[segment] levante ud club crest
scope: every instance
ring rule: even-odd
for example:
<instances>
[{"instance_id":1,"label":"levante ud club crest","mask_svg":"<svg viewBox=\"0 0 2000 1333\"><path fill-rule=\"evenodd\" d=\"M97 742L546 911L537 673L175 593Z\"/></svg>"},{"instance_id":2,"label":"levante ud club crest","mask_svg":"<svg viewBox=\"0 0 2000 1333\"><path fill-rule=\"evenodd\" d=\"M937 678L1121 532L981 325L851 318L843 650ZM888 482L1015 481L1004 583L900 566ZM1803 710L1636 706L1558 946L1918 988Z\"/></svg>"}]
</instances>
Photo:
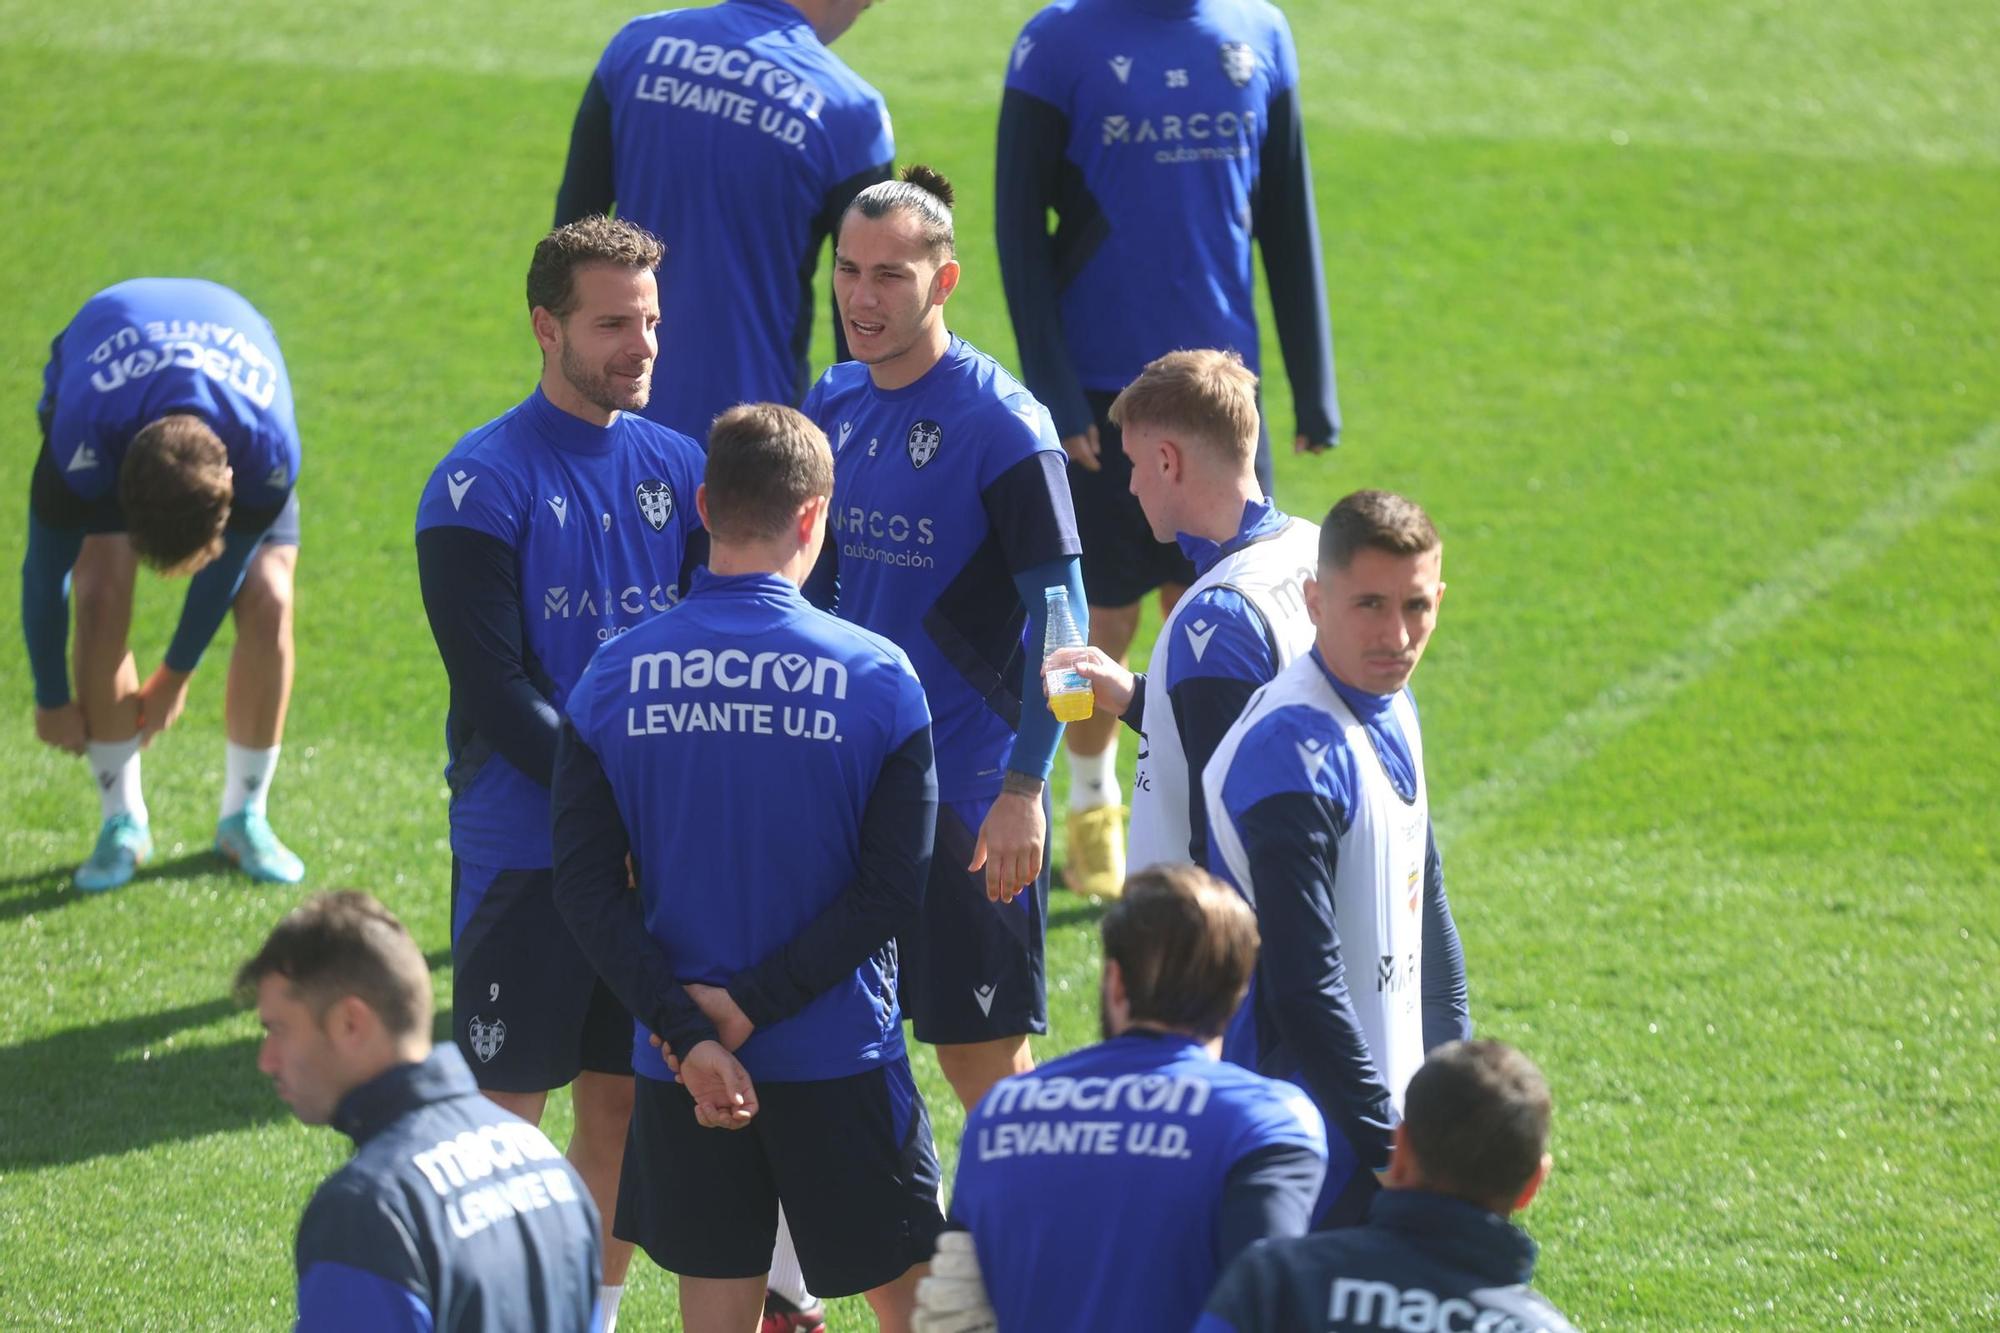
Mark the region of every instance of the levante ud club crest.
<instances>
[{"instance_id":1,"label":"levante ud club crest","mask_svg":"<svg viewBox=\"0 0 2000 1333\"><path fill-rule=\"evenodd\" d=\"M482 1063L489 1062L498 1054L504 1043L507 1029L504 1021L497 1019L490 1023L483 1022L476 1014L469 1022L468 1035L473 1052Z\"/></svg>"},{"instance_id":2,"label":"levante ud club crest","mask_svg":"<svg viewBox=\"0 0 2000 1333\"><path fill-rule=\"evenodd\" d=\"M1229 42L1221 45L1220 54L1222 69L1233 85L1240 88L1246 86L1254 75L1256 68L1256 57L1251 47L1242 42Z\"/></svg>"},{"instance_id":3,"label":"levante ud club crest","mask_svg":"<svg viewBox=\"0 0 2000 1333\"><path fill-rule=\"evenodd\" d=\"M673 495L667 484L657 479L649 479L638 484L636 491L636 498L641 514L656 532L663 530L673 511Z\"/></svg>"},{"instance_id":4,"label":"levante ud club crest","mask_svg":"<svg viewBox=\"0 0 2000 1333\"><path fill-rule=\"evenodd\" d=\"M937 453L941 443L941 426L936 421L920 420L912 426L907 439L908 452L914 467L921 470Z\"/></svg>"}]
</instances>

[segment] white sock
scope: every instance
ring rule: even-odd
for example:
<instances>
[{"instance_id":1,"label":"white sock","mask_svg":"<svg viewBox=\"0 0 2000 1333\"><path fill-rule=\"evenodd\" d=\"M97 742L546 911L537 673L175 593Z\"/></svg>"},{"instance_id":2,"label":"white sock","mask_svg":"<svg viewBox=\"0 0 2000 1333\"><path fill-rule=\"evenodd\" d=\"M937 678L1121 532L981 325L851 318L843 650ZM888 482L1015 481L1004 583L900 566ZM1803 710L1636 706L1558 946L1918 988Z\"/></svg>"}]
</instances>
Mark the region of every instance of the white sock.
<instances>
[{"instance_id":1,"label":"white sock","mask_svg":"<svg viewBox=\"0 0 2000 1333\"><path fill-rule=\"evenodd\" d=\"M1098 755L1082 755L1072 750L1067 752L1070 776L1069 809L1074 812L1121 804L1116 775L1117 744L1115 735L1112 743Z\"/></svg>"},{"instance_id":2,"label":"white sock","mask_svg":"<svg viewBox=\"0 0 2000 1333\"><path fill-rule=\"evenodd\" d=\"M619 1305L622 1299L624 1288L623 1284L615 1285L600 1285L600 1308L602 1333L615 1333Z\"/></svg>"},{"instance_id":3,"label":"white sock","mask_svg":"<svg viewBox=\"0 0 2000 1333\"><path fill-rule=\"evenodd\" d=\"M768 1289L802 1310L814 1304L814 1298L806 1286L788 1224L781 1207L777 1238L767 1285Z\"/></svg>"},{"instance_id":4,"label":"white sock","mask_svg":"<svg viewBox=\"0 0 2000 1333\"><path fill-rule=\"evenodd\" d=\"M225 819L245 810L260 816L264 816L269 788L282 747L274 746L267 749L253 749L226 741L225 778L221 799L220 818Z\"/></svg>"},{"instance_id":5,"label":"white sock","mask_svg":"<svg viewBox=\"0 0 2000 1333\"><path fill-rule=\"evenodd\" d=\"M141 781L140 740L136 737L122 742L87 742L88 763L100 790L102 816L107 819L118 814L129 814L143 825L149 823L149 814L142 794Z\"/></svg>"}]
</instances>

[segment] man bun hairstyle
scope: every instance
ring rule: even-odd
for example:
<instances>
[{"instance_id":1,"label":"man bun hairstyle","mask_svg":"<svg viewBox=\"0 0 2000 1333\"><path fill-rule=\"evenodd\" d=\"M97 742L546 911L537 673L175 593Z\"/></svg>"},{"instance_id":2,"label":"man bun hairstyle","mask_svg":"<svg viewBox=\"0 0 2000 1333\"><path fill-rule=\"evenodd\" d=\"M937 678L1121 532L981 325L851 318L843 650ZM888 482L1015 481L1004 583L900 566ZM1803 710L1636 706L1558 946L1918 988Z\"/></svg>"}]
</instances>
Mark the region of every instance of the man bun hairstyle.
<instances>
[{"instance_id":1,"label":"man bun hairstyle","mask_svg":"<svg viewBox=\"0 0 2000 1333\"><path fill-rule=\"evenodd\" d=\"M1357 490L1336 503L1321 526L1318 560L1323 569L1346 569L1360 549L1374 549L1393 556L1416 556L1439 548L1442 541L1428 514L1415 502L1397 494L1380 490Z\"/></svg>"},{"instance_id":2,"label":"man bun hairstyle","mask_svg":"<svg viewBox=\"0 0 2000 1333\"><path fill-rule=\"evenodd\" d=\"M575 270L594 263L648 271L656 269L665 252L661 241L643 228L622 219L613 219L600 214L583 218L552 230L536 246L525 285L529 309L545 308L559 320L567 317L577 306L574 278Z\"/></svg>"},{"instance_id":3,"label":"man bun hairstyle","mask_svg":"<svg viewBox=\"0 0 2000 1333\"><path fill-rule=\"evenodd\" d=\"M924 164L910 164L902 169L897 180L875 183L856 195L848 209L870 219L878 219L901 211L917 218L925 242L933 258L948 260L955 258L955 236L952 212L955 196L952 185L943 174Z\"/></svg>"},{"instance_id":4,"label":"man bun hairstyle","mask_svg":"<svg viewBox=\"0 0 2000 1333\"><path fill-rule=\"evenodd\" d=\"M1247 993L1260 945L1255 915L1241 896L1205 871L1190 864L1164 864L1129 875L1121 896L1110 906L1100 926L1105 958L1119 964L1132 1022L1211 1039L1222 1034Z\"/></svg>"},{"instance_id":5,"label":"man bun hairstyle","mask_svg":"<svg viewBox=\"0 0 2000 1333\"><path fill-rule=\"evenodd\" d=\"M388 1032L398 1040L429 1033L434 1008L428 966L405 926L382 904L364 891L342 890L315 893L277 923L257 954L240 966L232 987L239 1004L254 1006L260 984L268 975L285 977L297 998L322 1019L332 1004L349 995L359 998L380 1018Z\"/></svg>"},{"instance_id":6,"label":"man bun hairstyle","mask_svg":"<svg viewBox=\"0 0 2000 1333\"><path fill-rule=\"evenodd\" d=\"M234 495L226 447L206 422L191 414L175 413L149 423L134 435L118 473L118 495L132 548L142 563L169 575L191 572L220 554Z\"/></svg>"},{"instance_id":7,"label":"man bun hairstyle","mask_svg":"<svg viewBox=\"0 0 2000 1333\"><path fill-rule=\"evenodd\" d=\"M1404 1125L1424 1186L1506 1213L1539 1168L1547 1148L1552 1111L1551 1093L1543 1074L1527 1056L1500 1041L1480 1040L1447 1043L1433 1051L1406 1087Z\"/></svg>"},{"instance_id":8,"label":"man bun hairstyle","mask_svg":"<svg viewBox=\"0 0 2000 1333\"><path fill-rule=\"evenodd\" d=\"M708 529L716 539L727 542L752 542L783 537L802 504L812 498L832 495L833 461L828 441L818 426L798 410L773 403L751 403L732 408L717 417L710 428L704 477Z\"/></svg>"},{"instance_id":9,"label":"man bun hairstyle","mask_svg":"<svg viewBox=\"0 0 2000 1333\"><path fill-rule=\"evenodd\" d=\"M1259 429L1257 379L1236 352L1210 349L1174 350L1150 362L1120 393L1109 409L1109 419L1122 430L1135 426L1153 427L1198 442L1240 468L1254 461Z\"/></svg>"}]
</instances>

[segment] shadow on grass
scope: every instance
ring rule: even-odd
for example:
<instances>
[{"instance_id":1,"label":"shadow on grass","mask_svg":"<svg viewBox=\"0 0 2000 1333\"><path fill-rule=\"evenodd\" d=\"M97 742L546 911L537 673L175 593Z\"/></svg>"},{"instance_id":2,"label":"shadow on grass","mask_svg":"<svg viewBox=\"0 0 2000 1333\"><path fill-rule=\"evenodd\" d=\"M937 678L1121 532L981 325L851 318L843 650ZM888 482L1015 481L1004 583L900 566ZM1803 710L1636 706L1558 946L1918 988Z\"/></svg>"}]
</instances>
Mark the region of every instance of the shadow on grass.
<instances>
[{"instance_id":1,"label":"shadow on grass","mask_svg":"<svg viewBox=\"0 0 2000 1333\"><path fill-rule=\"evenodd\" d=\"M0 1049L0 1172L72 1164L111 1154L287 1120L292 1114L257 1068L258 1036L173 1048L165 1044L178 1033L208 1026L239 1010L231 998L223 997L153 1013L65 1030ZM449 961L448 949L426 955L427 965L434 971ZM440 1014L440 1039L449 1041L449 1016Z\"/></svg>"},{"instance_id":2,"label":"shadow on grass","mask_svg":"<svg viewBox=\"0 0 2000 1333\"><path fill-rule=\"evenodd\" d=\"M71 881L75 863L0 878L0 922L57 909L101 895L85 894L73 888ZM230 868L227 862L211 849L202 848L165 860L155 860L139 868L131 883L111 892L131 892L152 881L190 879L221 872ZM16 893L26 888L34 891Z\"/></svg>"}]
</instances>

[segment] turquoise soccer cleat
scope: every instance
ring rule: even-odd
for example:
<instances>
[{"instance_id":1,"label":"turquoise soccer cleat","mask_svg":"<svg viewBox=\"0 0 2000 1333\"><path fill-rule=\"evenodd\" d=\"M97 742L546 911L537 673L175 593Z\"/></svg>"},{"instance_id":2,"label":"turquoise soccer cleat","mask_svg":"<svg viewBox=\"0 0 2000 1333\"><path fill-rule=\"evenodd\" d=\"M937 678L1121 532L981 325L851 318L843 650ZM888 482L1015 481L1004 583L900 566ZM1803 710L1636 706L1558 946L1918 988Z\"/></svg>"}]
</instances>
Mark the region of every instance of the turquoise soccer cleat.
<instances>
[{"instance_id":1,"label":"turquoise soccer cleat","mask_svg":"<svg viewBox=\"0 0 2000 1333\"><path fill-rule=\"evenodd\" d=\"M215 850L255 880L295 885L303 879L305 868L301 860L280 842L264 815L246 810L220 820L215 839Z\"/></svg>"},{"instance_id":2,"label":"turquoise soccer cleat","mask_svg":"<svg viewBox=\"0 0 2000 1333\"><path fill-rule=\"evenodd\" d=\"M138 866L151 856L153 847L148 826L129 813L121 813L105 818L90 858L74 872L73 884L80 892L97 893L119 888L132 880Z\"/></svg>"}]
</instances>

